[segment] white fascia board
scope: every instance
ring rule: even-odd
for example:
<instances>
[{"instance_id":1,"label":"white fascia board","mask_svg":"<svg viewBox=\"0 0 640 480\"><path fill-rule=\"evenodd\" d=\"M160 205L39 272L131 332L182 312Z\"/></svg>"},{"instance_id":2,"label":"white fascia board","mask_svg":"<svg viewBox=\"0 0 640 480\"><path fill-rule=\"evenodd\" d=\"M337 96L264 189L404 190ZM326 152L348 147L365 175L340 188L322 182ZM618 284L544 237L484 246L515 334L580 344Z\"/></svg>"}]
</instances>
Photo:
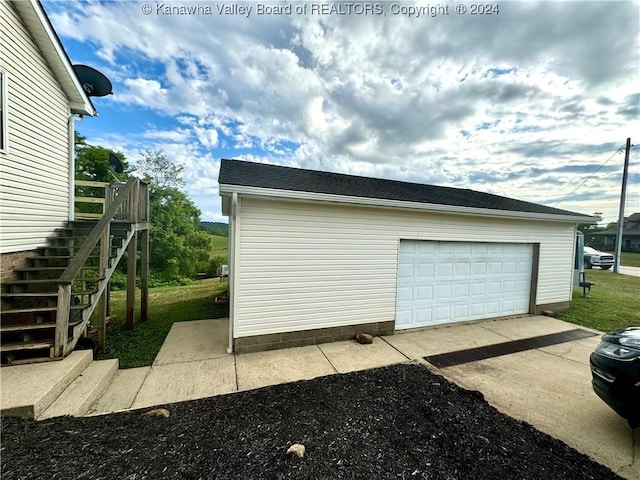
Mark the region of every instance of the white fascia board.
<instances>
[{"instance_id":1,"label":"white fascia board","mask_svg":"<svg viewBox=\"0 0 640 480\"><path fill-rule=\"evenodd\" d=\"M58 80L69 100L69 105L72 113L82 115L97 116L97 111L79 82L66 52L52 26L39 0L12 1L13 6L22 19L49 66Z\"/></svg>"},{"instance_id":2,"label":"white fascia board","mask_svg":"<svg viewBox=\"0 0 640 480\"><path fill-rule=\"evenodd\" d=\"M288 190L272 189L257 187L221 184L219 188L220 195L236 193L242 195L258 197L285 198L304 201L315 201L346 204L355 204L375 207L396 208L429 211L440 213L458 214L484 216L493 218L497 217L577 223L597 223L597 218L589 216L560 215L529 212L502 210L426 203L362 197Z\"/></svg>"}]
</instances>

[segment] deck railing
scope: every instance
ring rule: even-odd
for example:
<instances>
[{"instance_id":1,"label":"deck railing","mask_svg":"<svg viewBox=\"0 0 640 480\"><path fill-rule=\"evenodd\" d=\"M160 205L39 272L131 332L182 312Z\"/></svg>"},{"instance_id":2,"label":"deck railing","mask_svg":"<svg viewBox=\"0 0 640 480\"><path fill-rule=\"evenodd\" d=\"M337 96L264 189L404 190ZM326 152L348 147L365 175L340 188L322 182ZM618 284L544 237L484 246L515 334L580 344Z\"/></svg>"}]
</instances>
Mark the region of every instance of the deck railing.
<instances>
[{"instance_id":1,"label":"deck railing","mask_svg":"<svg viewBox=\"0 0 640 480\"><path fill-rule=\"evenodd\" d=\"M148 218L148 185L137 178L131 176L126 184L105 185L104 211L92 230L57 281L58 291L55 345L51 356L55 358L65 357L73 348L77 340L87 324L100 299L103 295L110 279L128 243L134 238L138 228L145 229ZM69 320L73 285L99 242L99 271L96 288L90 306L83 311L81 322L73 326L72 338L74 342L69 343ZM116 258L110 261L110 228L113 221L127 222L132 225ZM80 197L80 202L85 202L87 197ZM96 184L102 182L80 182ZM80 218L99 218L93 216Z\"/></svg>"},{"instance_id":2,"label":"deck railing","mask_svg":"<svg viewBox=\"0 0 640 480\"><path fill-rule=\"evenodd\" d=\"M104 215L106 210L127 184L122 182L117 182L113 183L81 180L75 180L76 187L84 187L83 195L75 196L74 200L75 208L75 218L80 219L100 219ZM139 223L148 221L149 203L148 205L149 193L148 184L142 181L138 181L134 187L136 191L132 196L127 196L113 216L113 221L119 221ZM99 205L101 208L93 208L94 212L86 212L87 207L81 209L81 205ZM97 195L87 196L87 187L98 192Z\"/></svg>"}]
</instances>

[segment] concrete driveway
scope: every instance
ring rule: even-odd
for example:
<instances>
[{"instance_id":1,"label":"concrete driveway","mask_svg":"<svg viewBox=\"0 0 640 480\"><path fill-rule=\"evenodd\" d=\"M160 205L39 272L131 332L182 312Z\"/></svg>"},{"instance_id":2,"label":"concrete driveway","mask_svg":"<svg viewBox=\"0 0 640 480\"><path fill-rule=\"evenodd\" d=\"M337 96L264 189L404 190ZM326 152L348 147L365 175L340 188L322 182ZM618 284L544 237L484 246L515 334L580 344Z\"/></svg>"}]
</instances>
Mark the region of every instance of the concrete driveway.
<instances>
[{"instance_id":1,"label":"concrete driveway","mask_svg":"<svg viewBox=\"0 0 640 480\"><path fill-rule=\"evenodd\" d=\"M639 267L620 266L619 271L620 274L628 275L631 276L640 277L640 267ZM612 269L608 271L613 271Z\"/></svg>"}]
</instances>

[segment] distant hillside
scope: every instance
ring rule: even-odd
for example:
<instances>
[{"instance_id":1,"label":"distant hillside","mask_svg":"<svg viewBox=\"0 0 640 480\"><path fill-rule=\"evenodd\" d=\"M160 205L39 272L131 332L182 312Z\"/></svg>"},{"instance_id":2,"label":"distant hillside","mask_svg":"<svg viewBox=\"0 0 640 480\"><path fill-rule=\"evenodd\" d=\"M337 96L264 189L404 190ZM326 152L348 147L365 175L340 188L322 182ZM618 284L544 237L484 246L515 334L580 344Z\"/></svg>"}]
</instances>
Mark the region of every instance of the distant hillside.
<instances>
[{"instance_id":1,"label":"distant hillside","mask_svg":"<svg viewBox=\"0 0 640 480\"><path fill-rule=\"evenodd\" d=\"M202 230L210 234L218 236L222 236L227 237L229 228L228 224L219 222L210 222L202 221L199 225L200 230Z\"/></svg>"}]
</instances>

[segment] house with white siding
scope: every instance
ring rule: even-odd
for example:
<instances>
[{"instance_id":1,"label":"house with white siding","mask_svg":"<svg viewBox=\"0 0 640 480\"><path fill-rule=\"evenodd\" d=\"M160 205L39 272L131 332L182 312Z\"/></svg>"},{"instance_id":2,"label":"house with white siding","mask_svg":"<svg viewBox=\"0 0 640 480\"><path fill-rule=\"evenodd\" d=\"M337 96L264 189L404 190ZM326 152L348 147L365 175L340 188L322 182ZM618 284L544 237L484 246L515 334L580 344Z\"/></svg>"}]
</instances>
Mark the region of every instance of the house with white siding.
<instances>
[{"instance_id":1,"label":"house with white siding","mask_svg":"<svg viewBox=\"0 0 640 480\"><path fill-rule=\"evenodd\" d=\"M577 223L594 223L595 217L471 190L346 175L233 160L222 160L219 176L219 187L224 214L229 216L229 265L230 320L229 349L240 353L297 346L352 338L357 331L380 335L402 330L456 322L538 313L544 310L562 311L571 301Z\"/></svg>"},{"instance_id":2,"label":"house with white siding","mask_svg":"<svg viewBox=\"0 0 640 480\"><path fill-rule=\"evenodd\" d=\"M11 272L32 250L45 244L47 237L73 217L74 159L74 116L93 116L97 113L75 74L70 61L41 4L35 0L8 1L0 0L0 252L2 256L2 279L11 276Z\"/></svg>"}]
</instances>

